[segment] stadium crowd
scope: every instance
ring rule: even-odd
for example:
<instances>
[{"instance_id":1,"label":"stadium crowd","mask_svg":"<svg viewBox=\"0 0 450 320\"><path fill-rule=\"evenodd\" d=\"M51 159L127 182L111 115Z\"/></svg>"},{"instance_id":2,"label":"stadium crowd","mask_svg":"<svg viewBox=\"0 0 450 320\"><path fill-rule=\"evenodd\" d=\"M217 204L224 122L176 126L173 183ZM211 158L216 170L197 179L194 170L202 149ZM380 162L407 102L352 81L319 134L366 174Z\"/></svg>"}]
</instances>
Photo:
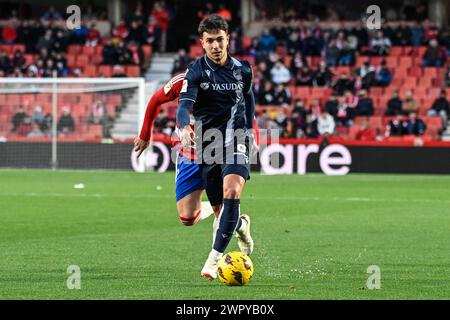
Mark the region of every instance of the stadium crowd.
<instances>
[{"instance_id":1,"label":"stadium crowd","mask_svg":"<svg viewBox=\"0 0 450 320\"><path fill-rule=\"evenodd\" d=\"M254 67L254 91L258 106L257 117L260 127L281 130L283 137L302 138L314 138L324 134L332 135L353 132L356 139L381 139L388 136L409 135L423 135L427 129L427 117L440 117L439 132L446 128L449 114L448 89L450 85L450 34L438 28L435 23L427 19L426 8L421 4L388 9L383 29L370 33L362 23L355 23L349 28L335 28L319 23L317 19L336 20L343 18L343 12L350 17L356 10L345 11L336 4L327 8L324 12L310 6L301 11L291 1L287 1L274 12L266 1L256 1L261 21L275 18L282 22L252 38L243 35L239 27L231 30L229 48L231 55L250 60ZM38 21L11 22L0 31L2 44L25 44L25 52L18 49L9 55L0 48L0 76L50 77L55 69L60 77L81 74L82 70L68 67L67 54L70 45L101 47L101 58L98 63L115 66L112 76L125 76L122 65L137 64L144 68L145 62L142 47L150 44L153 51L165 51L168 27L171 17L163 1L155 1L150 13L143 12L142 5L138 5L131 15L112 28L110 37L102 38L94 23L84 22L81 28L70 31L60 28L56 22L62 17L54 8L50 8ZM419 98L413 84L404 90L401 82L411 76L415 77L414 81L426 73L425 69L437 70L428 80L425 90L434 89L440 91L433 101ZM180 49L171 74L182 73L196 55L191 52L198 44ZM207 14L218 13L231 22L234 17L226 6L209 2L204 5L195 18L199 20ZM173 112L164 112L156 122L156 130L169 134L174 130ZM37 60L27 64L24 54L37 54ZM405 56L412 62L404 68L398 64ZM374 126L373 117L387 116ZM310 92L319 92L311 97Z\"/></svg>"}]
</instances>

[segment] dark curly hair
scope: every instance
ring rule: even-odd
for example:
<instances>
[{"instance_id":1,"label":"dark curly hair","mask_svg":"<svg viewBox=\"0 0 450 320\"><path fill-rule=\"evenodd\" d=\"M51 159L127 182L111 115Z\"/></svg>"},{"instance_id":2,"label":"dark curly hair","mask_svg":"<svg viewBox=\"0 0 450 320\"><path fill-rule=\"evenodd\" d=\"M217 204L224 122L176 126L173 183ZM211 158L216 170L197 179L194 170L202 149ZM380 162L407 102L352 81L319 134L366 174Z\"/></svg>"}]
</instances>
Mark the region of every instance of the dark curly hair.
<instances>
[{"instance_id":1,"label":"dark curly hair","mask_svg":"<svg viewBox=\"0 0 450 320\"><path fill-rule=\"evenodd\" d=\"M228 33L229 27L227 21L222 17L218 15L214 14L205 17L200 23L198 28L198 32L200 36L202 36L204 31L209 33L215 31L223 30L227 35Z\"/></svg>"}]
</instances>

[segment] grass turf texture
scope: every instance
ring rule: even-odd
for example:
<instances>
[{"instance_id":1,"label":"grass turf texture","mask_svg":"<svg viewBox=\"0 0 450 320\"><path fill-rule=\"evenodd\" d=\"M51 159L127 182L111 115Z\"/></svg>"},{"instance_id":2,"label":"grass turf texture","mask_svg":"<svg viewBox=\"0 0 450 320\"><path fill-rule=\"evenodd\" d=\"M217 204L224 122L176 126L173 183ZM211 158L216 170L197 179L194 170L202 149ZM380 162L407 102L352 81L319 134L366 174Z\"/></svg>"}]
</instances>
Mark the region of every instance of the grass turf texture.
<instances>
[{"instance_id":1,"label":"grass turf texture","mask_svg":"<svg viewBox=\"0 0 450 320\"><path fill-rule=\"evenodd\" d=\"M256 274L246 287L226 287L218 281L208 282L198 276L211 246L212 217L192 227L181 226L177 216L174 195L174 173L158 174L139 174L128 172L47 171L33 170L17 171L0 170L0 299L450 299L450 207L450 176L376 175L353 174L343 177L330 177L314 174L303 176L262 176L255 173L243 192L241 211L251 214L255 250L252 257ZM381 270L381 290L368 290L366 286L368 265L378 265ZM81 269L81 290L69 290L66 285L68 265L78 265ZM235 237L228 250L238 250ZM85 189L73 189L77 183L84 183Z\"/></svg>"}]
</instances>

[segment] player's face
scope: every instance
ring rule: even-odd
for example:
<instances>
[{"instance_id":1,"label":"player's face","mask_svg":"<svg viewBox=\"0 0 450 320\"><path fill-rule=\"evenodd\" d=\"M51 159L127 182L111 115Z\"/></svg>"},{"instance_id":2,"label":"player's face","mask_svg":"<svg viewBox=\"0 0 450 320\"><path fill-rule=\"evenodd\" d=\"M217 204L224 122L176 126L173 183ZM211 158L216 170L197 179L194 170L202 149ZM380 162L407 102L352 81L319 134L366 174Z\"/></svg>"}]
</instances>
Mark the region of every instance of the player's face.
<instances>
[{"instance_id":1,"label":"player's face","mask_svg":"<svg viewBox=\"0 0 450 320\"><path fill-rule=\"evenodd\" d=\"M207 33L209 32L204 32L200 40L203 47L204 48L209 59L213 60L216 64L224 64L227 59L227 52L229 37L224 30L216 30L218 31Z\"/></svg>"}]
</instances>

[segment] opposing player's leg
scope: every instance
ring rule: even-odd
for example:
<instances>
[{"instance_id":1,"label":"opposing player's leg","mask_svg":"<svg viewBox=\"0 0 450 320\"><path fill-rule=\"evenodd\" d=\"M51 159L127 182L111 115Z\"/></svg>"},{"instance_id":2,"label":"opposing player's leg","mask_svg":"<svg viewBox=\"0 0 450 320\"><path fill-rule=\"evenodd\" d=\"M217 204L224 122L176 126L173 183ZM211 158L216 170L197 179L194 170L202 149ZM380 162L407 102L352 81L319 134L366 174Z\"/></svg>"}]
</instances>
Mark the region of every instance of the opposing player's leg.
<instances>
[{"instance_id":1,"label":"opposing player's leg","mask_svg":"<svg viewBox=\"0 0 450 320\"><path fill-rule=\"evenodd\" d=\"M197 223L200 219L205 218L212 214L213 209L210 205L202 204L201 198L204 187L201 175L201 171L198 165L192 161L178 154L176 173L176 199L178 212L181 223L186 226L191 226Z\"/></svg>"}]
</instances>

